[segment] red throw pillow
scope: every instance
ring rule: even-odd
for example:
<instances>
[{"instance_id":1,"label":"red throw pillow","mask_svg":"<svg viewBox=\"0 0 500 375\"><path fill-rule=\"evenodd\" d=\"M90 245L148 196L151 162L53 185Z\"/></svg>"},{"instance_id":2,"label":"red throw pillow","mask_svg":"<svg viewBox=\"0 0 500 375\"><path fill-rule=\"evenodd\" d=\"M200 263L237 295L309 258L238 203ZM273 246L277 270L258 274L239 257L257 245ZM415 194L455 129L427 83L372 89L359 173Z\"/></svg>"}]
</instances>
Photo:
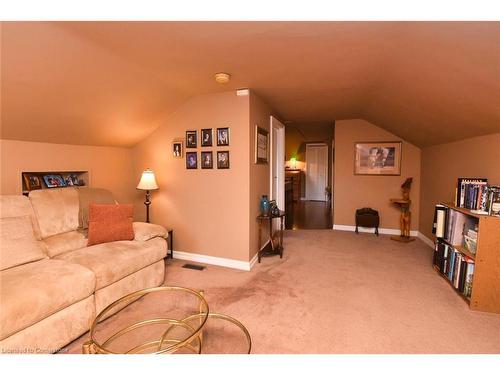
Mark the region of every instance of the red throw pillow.
<instances>
[{"instance_id":1,"label":"red throw pillow","mask_svg":"<svg viewBox=\"0 0 500 375\"><path fill-rule=\"evenodd\" d=\"M95 204L91 203L89 208L88 246L103 243L124 240L134 240L133 221L133 204Z\"/></svg>"}]
</instances>

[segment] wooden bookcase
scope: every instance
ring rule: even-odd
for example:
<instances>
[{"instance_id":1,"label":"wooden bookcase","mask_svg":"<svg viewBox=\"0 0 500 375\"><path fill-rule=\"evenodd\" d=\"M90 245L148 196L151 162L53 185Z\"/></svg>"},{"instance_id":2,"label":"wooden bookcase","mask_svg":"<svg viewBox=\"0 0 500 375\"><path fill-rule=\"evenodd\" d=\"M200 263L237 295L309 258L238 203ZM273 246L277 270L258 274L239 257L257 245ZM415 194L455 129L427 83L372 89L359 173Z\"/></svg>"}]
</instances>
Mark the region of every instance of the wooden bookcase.
<instances>
[{"instance_id":1,"label":"wooden bookcase","mask_svg":"<svg viewBox=\"0 0 500 375\"><path fill-rule=\"evenodd\" d=\"M466 220L475 220L478 224L478 235L476 253L474 254L469 251L460 244L451 242L441 238L440 239L458 251L475 260L475 266L472 287L472 292L470 300L459 293L467 302L472 310L495 313L500 313L500 217L476 214L467 209L457 207L449 203L444 204L448 209L454 210L466 216ZM448 278L443 275L442 276L449 282ZM435 268L441 276L439 269Z\"/></svg>"}]
</instances>

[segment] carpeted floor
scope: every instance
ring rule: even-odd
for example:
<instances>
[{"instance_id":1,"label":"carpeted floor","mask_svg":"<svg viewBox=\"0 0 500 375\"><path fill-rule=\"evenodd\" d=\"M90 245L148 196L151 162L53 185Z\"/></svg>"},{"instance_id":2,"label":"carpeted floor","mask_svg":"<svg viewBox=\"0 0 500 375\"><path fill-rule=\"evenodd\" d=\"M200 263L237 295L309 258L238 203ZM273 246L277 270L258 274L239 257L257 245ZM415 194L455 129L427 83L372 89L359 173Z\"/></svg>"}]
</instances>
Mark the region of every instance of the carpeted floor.
<instances>
[{"instance_id":1,"label":"carpeted floor","mask_svg":"<svg viewBox=\"0 0 500 375\"><path fill-rule=\"evenodd\" d=\"M470 311L467 305L431 267L432 249L418 240L407 244L391 241L388 237L327 230L286 231L284 258L275 257L265 258L249 272L211 266L202 271L180 268L186 261L168 260L165 284L185 286L203 290L212 310L232 315L241 321L251 333L254 353L500 353L500 315ZM81 344L89 338L87 334L65 348L71 353L81 353Z\"/></svg>"}]
</instances>

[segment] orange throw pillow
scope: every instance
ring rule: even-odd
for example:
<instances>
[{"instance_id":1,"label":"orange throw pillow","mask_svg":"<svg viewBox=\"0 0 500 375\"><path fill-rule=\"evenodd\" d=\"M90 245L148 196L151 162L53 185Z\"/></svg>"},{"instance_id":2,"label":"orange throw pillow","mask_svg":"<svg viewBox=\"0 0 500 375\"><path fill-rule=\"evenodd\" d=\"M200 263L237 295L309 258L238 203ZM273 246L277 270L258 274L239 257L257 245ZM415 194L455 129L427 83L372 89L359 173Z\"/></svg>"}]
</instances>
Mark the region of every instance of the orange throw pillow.
<instances>
[{"instance_id":1,"label":"orange throw pillow","mask_svg":"<svg viewBox=\"0 0 500 375\"><path fill-rule=\"evenodd\" d=\"M124 240L134 240L133 221L133 204L95 204L91 203L89 208L88 246L103 243Z\"/></svg>"}]
</instances>

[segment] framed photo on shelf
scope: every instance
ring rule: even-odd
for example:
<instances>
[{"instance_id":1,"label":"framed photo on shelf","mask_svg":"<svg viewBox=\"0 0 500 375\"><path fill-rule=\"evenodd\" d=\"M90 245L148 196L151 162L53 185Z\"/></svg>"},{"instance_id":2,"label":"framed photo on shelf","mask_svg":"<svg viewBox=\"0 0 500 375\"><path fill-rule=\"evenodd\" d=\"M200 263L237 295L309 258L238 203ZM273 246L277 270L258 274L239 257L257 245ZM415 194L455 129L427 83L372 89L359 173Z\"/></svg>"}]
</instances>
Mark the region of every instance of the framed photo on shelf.
<instances>
[{"instance_id":1,"label":"framed photo on shelf","mask_svg":"<svg viewBox=\"0 0 500 375\"><path fill-rule=\"evenodd\" d=\"M386 176L391 175L401 175L401 165L402 143L403 142L398 141L394 142L361 142L355 143L354 172L355 175L382 175Z\"/></svg>"},{"instance_id":2,"label":"framed photo on shelf","mask_svg":"<svg viewBox=\"0 0 500 375\"><path fill-rule=\"evenodd\" d=\"M180 140L174 140L172 144L173 150L172 148L174 158L182 158L183 156L183 142Z\"/></svg>"},{"instance_id":3,"label":"framed photo on shelf","mask_svg":"<svg viewBox=\"0 0 500 375\"><path fill-rule=\"evenodd\" d=\"M42 187L41 181L39 176L34 174L23 174L24 181L26 186L26 189L30 191L33 190L41 189Z\"/></svg>"},{"instance_id":4,"label":"framed photo on shelf","mask_svg":"<svg viewBox=\"0 0 500 375\"><path fill-rule=\"evenodd\" d=\"M63 175L63 176L66 186L83 186L83 179L81 182L78 178L77 174L75 173L69 173L71 174Z\"/></svg>"},{"instance_id":5,"label":"framed photo on shelf","mask_svg":"<svg viewBox=\"0 0 500 375\"><path fill-rule=\"evenodd\" d=\"M255 164L268 164L268 150L269 146L268 135L268 130L261 128L256 125L255 128Z\"/></svg>"},{"instance_id":6,"label":"framed photo on shelf","mask_svg":"<svg viewBox=\"0 0 500 375\"><path fill-rule=\"evenodd\" d=\"M204 169L213 169L213 152L211 151L204 151L206 152L201 152L201 168Z\"/></svg>"},{"instance_id":7,"label":"framed photo on shelf","mask_svg":"<svg viewBox=\"0 0 500 375\"><path fill-rule=\"evenodd\" d=\"M197 152L186 152L186 169L197 169L198 167L197 156Z\"/></svg>"},{"instance_id":8,"label":"framed photo on shelf","mask_svg":"<svg viewBox=\"0 0 500 375\"><path fill-rule=\"evenodd\" d=\"M209 129L201 129L201 146L204 147L209 147L213 146L213 129L211 128L207 128Z\"/></svg>"},{"instance_id":9,"label":"framed photo on shelf","mask_svg":"<svg viewBox=\"0 0 500 375\"><path fill-rule=\"evenodd\" d=\"M52 188L63 187L67 186L64 179L63 179L62 175L58 174L49 174L43 176L43 179L47 187L48 188Z\"/></svg>"},{"instance_id":10,"label":"framed photo on shelf","mask_svg":"<svg viewBox=\"0 0 500 375\"><path fill-rule=\"evenodd\" d=\"M229 169L230 167L230 158L229 151L218 151L217 154L217 168L220 169Z\"/></svg>"},{"instance_id":11,"label":"framed photo on shelf","mask_svg":"<svg viewBox=\"0 0 500 375\"><path fill-rule=\"evenodd\" d=\"M186 148L197 148L197 131L195 130L188 130L190 131L186 131Z\"/></svg>"},{"instance_id":12,"label":"framed photo on shelf","mask_svg":"<svg viewBox=\"0 0 500 375\"><path fill-rule=\"evenodd\" d=\"M224 127L226 128L217 128L217 146L229 146L230 142L229 137L230 136L228 127Z\"/></svg>"}]
</instances>

